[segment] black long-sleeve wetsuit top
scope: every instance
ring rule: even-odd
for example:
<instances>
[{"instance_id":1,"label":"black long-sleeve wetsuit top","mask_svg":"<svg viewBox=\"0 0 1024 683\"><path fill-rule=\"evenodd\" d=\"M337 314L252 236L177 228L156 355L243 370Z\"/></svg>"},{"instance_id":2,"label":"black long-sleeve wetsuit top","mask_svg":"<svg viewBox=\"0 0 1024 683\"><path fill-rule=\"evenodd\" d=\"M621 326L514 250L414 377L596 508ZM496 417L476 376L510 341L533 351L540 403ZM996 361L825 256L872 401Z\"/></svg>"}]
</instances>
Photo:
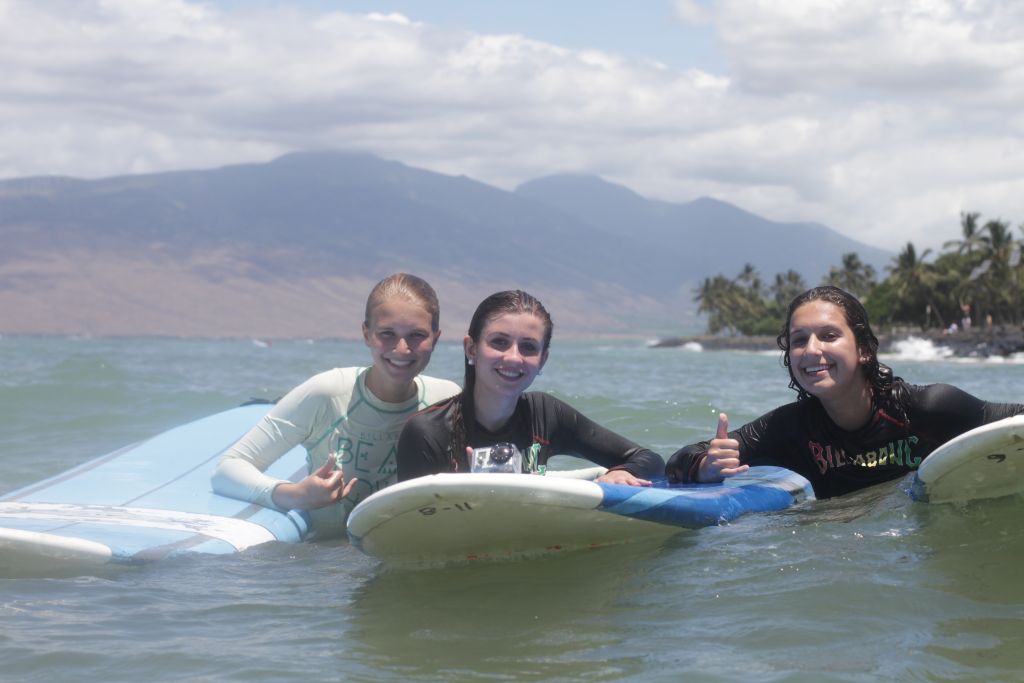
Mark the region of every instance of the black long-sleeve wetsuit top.
<instances>
[{"instance_id":1,"label":"black long-sleeve wetsuit top","mask_svg":"<svg viewBox=\"0 0 1024 683\"><path fill-rule=\"evenodd\" d=\"M624 469L640 479L661 475L664 469L664 461L661 456L595 423L561 400L542 392L527 392L520 397L514 414L500 430L490 432L474 421L467 428L467 445L475 449L505 442L514 443L523 454L524 471L535 471L546 462L551 455L564 454L585 458L610 469ZM456 396L429 407L412 416L407 422L399 438L397 456L398 480L402 481L430 474L445 472L470 472L466 452L452 453L452 411L460 397Z\"/></svg>"},{"instance_id":2,"label":"black long-sleeve wetsuit top","mask_svg":"<svg viewBox=\"0 0 1024 683\"><path fill-rule=\"evenodd\" d=\"M941 384L918 386L898 380L904 393L905 421L876 405L867 424L853 431L844 430L833 422L820 402L813 397L782 406L729 433L729 437L738 440L741 464L781 466L800 473L812 483L817 497L824 498L840 495L899 477L917 468L925 457L945 442L978 426L1024 412L1024 405L985 402L951 385ZM670 457L665 474L677 483L695 481L698 468L709 447L710 440L683 447Z\"/></svg>"}]
</instances>

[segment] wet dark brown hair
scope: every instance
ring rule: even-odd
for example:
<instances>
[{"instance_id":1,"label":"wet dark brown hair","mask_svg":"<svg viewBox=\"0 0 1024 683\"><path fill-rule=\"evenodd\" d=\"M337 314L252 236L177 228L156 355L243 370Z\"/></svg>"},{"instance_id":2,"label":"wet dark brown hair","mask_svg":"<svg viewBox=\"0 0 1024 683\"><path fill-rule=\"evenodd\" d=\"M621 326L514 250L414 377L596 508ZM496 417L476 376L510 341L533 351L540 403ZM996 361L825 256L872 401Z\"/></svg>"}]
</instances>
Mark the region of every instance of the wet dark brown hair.
<instances>
[{"instance_id":1,"label":"wet dark brown hair","mask_svg":"<svg viewBox=\"0 0 1024 683\"><path fill-rule=\"evenodd\" d=\"M544 332L542 352L548 351L553 333L553 323L548 312L540 301L528 293L521 290L506 290L490 295L479 304L471 320L467 334L475 343L479 343L484 327L492 320L503 315L526 313L534 315L543 322ZM452 425L451 456L455 462L459 462L467 444L468 424L475 419L474 412L475 366L470 365L468 357L464 359L464 380L462 393L454 398L455 404L452 414Z\"/></svg>"}]
</instances>

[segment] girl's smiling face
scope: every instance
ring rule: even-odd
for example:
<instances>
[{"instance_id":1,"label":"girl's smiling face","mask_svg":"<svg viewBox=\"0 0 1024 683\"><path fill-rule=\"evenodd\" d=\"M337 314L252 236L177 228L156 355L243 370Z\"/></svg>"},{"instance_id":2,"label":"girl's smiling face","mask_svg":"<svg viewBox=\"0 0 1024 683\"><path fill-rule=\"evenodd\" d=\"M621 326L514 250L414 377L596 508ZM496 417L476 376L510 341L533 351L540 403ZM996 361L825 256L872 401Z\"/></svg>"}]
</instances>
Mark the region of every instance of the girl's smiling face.
<instances>
[{"instance_id":1,"label":"girl's smiling face","mask_svg":"<svg viewBox=\"0 0 1024 683\"><path fill-rule=\"evenodd\" d=\"M430 312L417 303L395 298L380 304L374 308L368 325L364 323L363 330L364 340L373 358L374 391L381 390L384 394L407 393L412 381L429 363L439 332L432 329L432 318ZM377 396L387 401L387 396Z\"/></svg>"},{"instance_id":2,"label":"girl's smiling face","mask_svg":"<svg viewBox=\"0 0 1024 683\"><path fill-rule=\"evenodd\" d=\"M497 316L486 323L480 334L480 341L475 343L469 335L464 340L465 354L476 367L476 393L478 400L493 397L516 398L529 387L539 373L547 359L548 353L544 343L546 329L543 320L531 313L510 313Z\"/></svg>"},{"instance_id":3,"label":"girl's smiling face","mask_svg":"<svg viewBox=\"0 0 1024 683\"><path fill-rule=\"evenodd\" d=\"M789 329L789 356L792 373L798 384L809 394L827 403L860 394L868 381L861 367L864 358L843 310L831 302L820 300L813 300L801 305L792 314Z\"/></svg>"}]
</instances>

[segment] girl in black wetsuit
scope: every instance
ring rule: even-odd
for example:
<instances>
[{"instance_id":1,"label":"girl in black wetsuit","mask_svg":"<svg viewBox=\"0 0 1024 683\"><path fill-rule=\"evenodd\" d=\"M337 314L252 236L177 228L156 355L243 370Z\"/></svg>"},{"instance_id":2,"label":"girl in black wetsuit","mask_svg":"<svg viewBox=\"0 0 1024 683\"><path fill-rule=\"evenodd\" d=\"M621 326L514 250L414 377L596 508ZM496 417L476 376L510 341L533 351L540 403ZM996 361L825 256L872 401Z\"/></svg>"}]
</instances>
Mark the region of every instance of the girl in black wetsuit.
<instances>
[{"instance_id":1,"label":"girl in black wetsuit","mask_svg":"<svg viewBox=\"0 0 1024 683\"><path fill-rule=\"evenodd\" d=\"M819 499L839 495L898 477L917 468L923 459L940 445L965 431L1024 411L1024 405L988 403L948 384L915 386L893 377L891 369L877 361L878 341L870 327L865 309L855 297L835 287L815 287L796 297L789 306L786 323L777 340L790 375L790 387L797 391L797 402L780 407L730 433L726 414L721 414L714 439L683 447L671 457L666 467L667 477L676 482L713 482L746 471L750 465L779 465L798 472L810 480Z\"/></svg>"},{"instance_id":2,"label":"girl in black wetsuit","mask_svg":"<svg viewBox=\"0 0 1024 683\"><path fill-rule=\"evenodd\" d=\"M551 454L568 454L586 458L610 469L597 481L644 486L651 485L647 477L660 475L665 464L660 456L592 422L569 405L543 392L525 392L546 362L553 328L550 316L539 301L523 291L501 291L485 299L475 311L464 343L465 359L464 392L421 411L408 420L399 438L397 456L398 479L402 481L437 472L470 472L469 461L472 450L505 442L514 443L522 454L524 472L542 472Z\"/></svg>"}]
</instances>

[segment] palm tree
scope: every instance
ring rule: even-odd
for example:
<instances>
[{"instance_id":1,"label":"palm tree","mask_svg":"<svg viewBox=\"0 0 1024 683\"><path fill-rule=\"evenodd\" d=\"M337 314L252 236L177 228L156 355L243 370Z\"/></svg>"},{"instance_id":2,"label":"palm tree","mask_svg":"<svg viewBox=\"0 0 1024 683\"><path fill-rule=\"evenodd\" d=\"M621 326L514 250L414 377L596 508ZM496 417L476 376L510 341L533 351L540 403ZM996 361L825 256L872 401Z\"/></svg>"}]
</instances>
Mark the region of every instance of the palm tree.
<instances>
[{"instance_id":1,"label":"palm tree","mask_svg":"<svg viewBox=\"0 0 1024 683\"><path fill-rule=\"evenodd\" d=\"M1004 263L1008 260L1009 251L1013 243L1010 226L1007 222L998 219L987 221L982 231L986 232L985 240L990 256L997 257Z\"/></svg>"},{"instance_id":2,"label":"palm tree","mask_svg":"<svg viewBox=\"0 0 1024 683\"><path fill-rule=\"evenodd\" d=\"M856 252L843 253L841 267L832 266L821 284L829 284L845 290L853 294L859 298L864 299L868 296L875 285L875 270L873 266L863 263Z\"/></svg>"},{"instance_id":3,"label":"palm tree","mask_svg":"<svg viewBox=\"0 0 1024 683\"><path fill-rule=\"evenodd\" d=\"M713 278L705 278L698 290L694 299L699 304L697 313L708 314L708 330L712 335L724 330L734 333L738 327L739 316L738 312L743 308L745 296L743 289L733 281L722 275L717 275Z\"/></svg>"},{"instance_id":4,"label":"palm tree","mask_svg":"<svg viewBox=\"0 0 1024 683\"><path fill-rule=\"evenodd\" d=\"M944 318L939 307L936 303L932 291L935 279L935 273L924 260L932 251L926 248L919 257L912 242L908 242L904 248L895 258L893 264L888 267L901 303L900 307L908 320L920 322L926 327L929 321L929 311L934 313L940 326L945 327Z\"/></svg>"},{"instance_id":5,"label":"palm tree","mask_svg":"<svg viewBox=\"0 0 1024 683\"><path fill-rule=\"evenodd\" d=\"M764 284L759 273L752 264L746 263L741 271L737 276L735 280L739 283L745 285L751 294L759 298L763 296L764 292Z\"/></svg>"},{"instance_id":6,"label":"palm tree","mask_svg":"<svg viewBox=\"0 0 1024 683\"><path fill-rule=\"evenodd\" d=\"M959 240L951 240L944 243L942 248L956 247L956 253L970 255L976 250L981 250L986 240L985 237L978 228L977 221L981 214L977 212L960 212L960 219L963 239Z\"/></svg>"},{"instance_id":7,"label":"palm tree","mask_svg":"<svg viewBox=\"0 0 1024 683\"><path fill-rule=\"evenodd\" d=\"M764 285L759 274L752 264L746 264L736 278L730 279L722 275L704 279L694 298L698 305L698 313L708 313L708 330L712 335L724 331L732 333L752 334L754 329L759 327L763 320L771 315L764 297Z\"/></svg>"},{"instance_id":8,"label":"palm tree","mask_svg":"<svg viewBox=\"0 0 1024 683\"><path fill-rule=\"evenodd\" d=\"M981 265L981 271L976 277L973 271L970 280L978 280L985 294L984 298L988 306L988 311L996 318L1004 321L1012 316L1013 297L1009 287L1010 279L1010 257L1015 243L1012 236L1009 224L1000 220L990 220L983 226L985 249L983 253L985 258Z\"/></svg>"},{"instance_id":9,"label":"palm tree","mask_svg":"<svg viewBox=\"0 0 1024 683\"><path fill-rule=\"evenodd\" d=\"M775 304L784 311L791 301L798 295L805 291L807 287L801 275L797 272L791 269L784 274L776 274L774 284L770 287Z\"/></svg>"}]
</instances>

